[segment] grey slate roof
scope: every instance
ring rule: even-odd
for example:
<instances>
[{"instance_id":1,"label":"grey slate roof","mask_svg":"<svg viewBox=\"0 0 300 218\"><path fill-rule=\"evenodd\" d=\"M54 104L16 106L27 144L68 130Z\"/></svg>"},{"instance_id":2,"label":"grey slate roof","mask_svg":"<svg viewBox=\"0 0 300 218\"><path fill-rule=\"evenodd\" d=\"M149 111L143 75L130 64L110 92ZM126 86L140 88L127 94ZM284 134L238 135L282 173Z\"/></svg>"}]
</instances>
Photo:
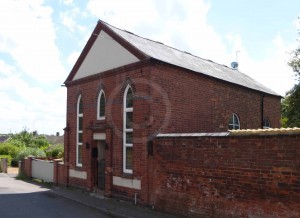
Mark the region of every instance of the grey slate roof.
<instances>
[{"instance_id":1,"label":"grey slate roof","mask_svg":"<svg viewBox=\"0 0 300 218\"><path fill-rule=\"evenodd\" d=\"M209 60L204 59L176 49L165 45L161 43L144 38L136 35L127 31L117 28L106 23L102 21L100 21L106 24L109 28L133 46L142 52L147 56L161 61L167 63L184 68L189 70L232 83L273 95L280 96L280 95L270 89L259 83L245 74L237 70L234 70L224 65L218 64Z\"/></svg>"},{"instance_id":2,"label":"grey slate roof","mask_svg":"<svg viewBox=\"0 0 300 218\"><path fill-rule=\"evenodd\" d=\"M11 136L8 135L0 135L0 143L4 142Z\"/></svg>"}]
</instances>

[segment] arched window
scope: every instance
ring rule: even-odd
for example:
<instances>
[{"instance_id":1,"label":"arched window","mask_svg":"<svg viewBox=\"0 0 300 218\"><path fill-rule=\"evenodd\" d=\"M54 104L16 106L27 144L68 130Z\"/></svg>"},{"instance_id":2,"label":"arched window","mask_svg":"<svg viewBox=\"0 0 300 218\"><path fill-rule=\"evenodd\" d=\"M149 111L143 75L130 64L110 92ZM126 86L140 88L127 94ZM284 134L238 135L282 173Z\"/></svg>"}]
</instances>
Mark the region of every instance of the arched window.
<instances>
[{"instance_id":1,"label":"arched window","mask_svg":"<svg viewBox=\"0 0 300 218\"><path fill-rule=\"evenodd\" d=\"M264 118L263 123L263 128L266 129L271 127L271 126L270 122L268 118Z\"/></svg>"},{"instance_id":2,"label":"arched window","mask_svg":"<svg viewBox=\"0 0 300 218\"><path fill-rule=\"evenodd\" d=\"M230 118L229 121L228 129L230 130L235 129L233 130L240 129L240 122L238 116L234 113L233 113Z\"/></svg>"},{"instance_id":3,"label":"arched window","mask_svg":"<svg viewBox=\"0 0 300 218\"><path fill-rule=\"evenodd\" d=\"M100 120L104 120L105 118L105 109L106 101L105 94L103 90L101 90L98 96L97 107L97 119Z\"/></svg>"},{"instance_id":4,"label":"arched window","mask_svg":"<svg viewBox=\"0 0 300 218\"><path fill-rule=\"evenodd\" d=\"M132 89L129 84L125 89L124 96L123 105L124 109L123 116L123 171L126 173L132 173L133 157L133 93Z\"/></svg>"},{"instance_id":5,"label":"arched window","mask_svg":"<svg viewBox=\"0 0 300 218\"><path fill-rule=\"evenodd\" d=\"M76 152L76 166L82 166L82 143L83 125L83 108L82 97L80 96L78 97L77 106L77 127Z\"/></svg>"}]
</instances>

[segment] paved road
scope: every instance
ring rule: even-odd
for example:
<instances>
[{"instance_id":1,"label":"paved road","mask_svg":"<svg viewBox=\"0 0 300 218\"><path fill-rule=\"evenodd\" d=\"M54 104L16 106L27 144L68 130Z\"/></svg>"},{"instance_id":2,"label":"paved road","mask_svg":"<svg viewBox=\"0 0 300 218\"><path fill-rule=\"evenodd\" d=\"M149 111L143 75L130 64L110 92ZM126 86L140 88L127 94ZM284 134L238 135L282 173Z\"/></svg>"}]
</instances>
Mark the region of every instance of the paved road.
<instances>
[{"instance_id":1,"label":"paved road","mask_svg":"<svg viewBox=\"0 0 300 218\"><path fill-rule=\"evenodd\" d=\"M7 174L0 173L0 217L3 218L49 218L68 217L77 218L81 217L85 218L100 217L110 217L92 208L84 206L72 201L58 196L51 192L51 190L33 184L18 180Z\"/></svg>"}]
</instances>

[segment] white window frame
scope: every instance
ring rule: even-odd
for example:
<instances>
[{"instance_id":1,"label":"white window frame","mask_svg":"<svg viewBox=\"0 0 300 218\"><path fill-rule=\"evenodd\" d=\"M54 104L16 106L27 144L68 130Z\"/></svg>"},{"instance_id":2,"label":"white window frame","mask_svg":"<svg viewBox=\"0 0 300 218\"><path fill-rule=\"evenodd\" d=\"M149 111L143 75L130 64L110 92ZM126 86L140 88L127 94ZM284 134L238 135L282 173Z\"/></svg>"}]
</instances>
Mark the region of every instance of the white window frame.
<instances>
[{"instance_id":1,"label":"white window frame","mask_svg":"<svg viewBox=\"0 0 300 218\"><path fill-rule=\"evenodd\" d=\"M232 113L232 119L233 123L230 123L227 125L232 126L232 129L229 130L239 130L240 128L240 121L238 115L234 113ZM235 119L237 119L238 123L238 125L235 124ZM234 128L237 127L239 128Z\"/></svg>"},{"instance_id":2,"label":"white window frame","mask_svg":"<svg viewBox=\"0 0 300 218\"><path fill-rule=\"evenodd\" d=\"M106 103L106 97L104 92L103 89L102 89L99 94L98 96L97 105L97 120L105 120L105 115L104 116L100 116L100 107L101 109L100 105L102 94L103 96L105 101L105 105L104 109L105 111ZM103 113L105 114L105 112Z\"/></svg>"},{"instance_id":3,"label":"white window frame","mask_svg":"<svg viewBox=\"0 0 300 218\"><path fill-rule=\"evenodd\" d=\"M82 167L82 163L83 162L79 163L79 148L81 145L81 149L82 149L83 143L81 142L79 142L79 136L80 132L82 135L83 131L84 130L79 130L79 118L82 117L83 119L83 113L79 113L79 109L80 101L82 101L82 97L81 94L78 98L77 103L77 120L76 137L76 166L78 167ZM81 159L82 157L82 150L81 151Z\"/></svg>"},{"instance_id":4,"label":"white window frame","mask_svg":"<svg viewBox=\"0 0 300 218\"><path fill-rule=\"evenodd\" d=\"M133 105L131 108L127 108L126 106L127 94L130 88L133 94L133 91L130 85L128 85L125 90L124 92L123 101L123 171L124 173L128 173L132 174L133 170L131 169L127 169L126 166L126 148L129 147L133 147L133 144L131 143L126 143L126 133L131 132L133 133L133 129L127 129L126 126L126 113L129 112L133 112Z\"/></svg>"}]
</instances>

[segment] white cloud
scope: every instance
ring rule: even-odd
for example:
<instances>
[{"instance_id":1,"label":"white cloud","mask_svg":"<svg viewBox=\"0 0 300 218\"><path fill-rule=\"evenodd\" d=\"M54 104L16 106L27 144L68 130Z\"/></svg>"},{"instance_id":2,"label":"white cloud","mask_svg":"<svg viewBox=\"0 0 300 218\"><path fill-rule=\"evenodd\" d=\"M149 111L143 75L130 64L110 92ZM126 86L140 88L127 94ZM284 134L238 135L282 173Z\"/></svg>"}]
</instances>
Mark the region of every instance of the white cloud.
<instances>
[{"instance_id":1,"label":"white cloud","mask_svg":"<svg viewBox=\"0 0 300 218\"><path fill-rule=\"evenodd\" d=\"M55 27L51 18L52 10L50 7L44 6L42 1L32 1L28 2L22 1L1 1L0 6L0 39L1 51L9 55L16 63L19 68L25 73L33 79L45 83L57 81L61 81L66 76L66 72L59 59L59 51L55 44L56 37L55 32Z\"/></svg>"},{"instance_id":2,"label":"white cloud","mask_svg":"<svg viewBox=\"0 0 300 218\"><path fill-rule=\"evenodd\" d=\"M80 11L80 9L79 8L74 6L72 9L64 12L60 13L60 18L62 21L63 25L64 25L72 32L78 31L82 32L86 31L86 27L81 25L77 22L79 18L79 17L84 16L85 13Z\"/></svg>"},{"instance_id":3,"label":"white cloud","mask_svg":"<svg viewBox=\"0 0 300 218\"><path fill-rule=\"evenodd\" d=\"M77 60L80 54L81 53L77 51L73 51L68 57L67 60L68 64L72 67L76 64L75 63Z\"/></svg>"},{"instance_id":4,"label":"white cloud","mask_svg":"<svg viewBox=\"0 0 300 218\"><path fill-rule=\"evenodd\" d=\"M238 33L228 32L226 36L219 35L217 31L208 23L207 18L211 5L204 1L188 0L184 1L172 0L161 1L157 0L151 1L144 1L143 4L136 0L124 2L113 0L108 2L104 1L90 0L87 6L88 10L94 15L105 21L122 29L126 29L144 37L159 41L179 49L190 52L203 58L210 59L218 63L230 66L231 62L237 59L240 65L239 69L261 83L282 95L291 88L294 82L291 69L286 65L288 58L287 53L288 49L293 47L285 42L279 35L274 37L272 48L273 48L263 60L257 60L257 57L251 57L249 52L252 49L245 47L242 36ZM300 25L297 21L294 25Z\"/></svg>"},{"instance_id":5,"label":"white cloud","mask_svg":"<svg viewBox=\"0 0 300 218\"><path fill-rule=\"evenodd\" d=\"M7 76L12 75L15 70L15 68L14 67L7 64L2 60L0 58L0 75L3 74L1 75Z\"/></svg>"},{"instance_id":6,"label":"white cloud","mask_svg":"<svg viewBox=\"0 0 300 218\"><path fill-rule=\"evenodd\" d=\"M260 60L254 60L250 57L246 55L242 57L240 67L241 71L246 73L256 80L267 86L269 88L275 91L279 94L283 96L285 95L285 92L292 88L295 83L292 70L287 64L289 57L288 51L292 50L295 46L295 43L290 44L284 41L280 35L276 35L272 42L272 49L264 59Z\"/></svg>"},{"instance_id":7,"label":"white cloud","mask_svg":"<svg viewBox=\"0 0 300 218\"><path fill-rule=\"evenodd\" d=\"M95 16L105 21L122 29L128 30L145 37L162 42L167 45L175 47L179 49L188 51L196 55L200 55L204 58L209 58L217 61L223 59L226 48L222 42L222 38L216 33L213 27L207 24L207 20L206 18L211 6L203 1L189 0L184 1L184 2L176 0L157 1L144 1L142 2L137 0L127 1L119 1L115 0L109 1L104 1L90 0L86 8Z\"/></svg>"},{"instance_id":8,"label":"white cloud","mask_svg":"<svg viewBox=\"0 0 300 218\"><path fill-rule=\"evenodd\" d=\"M21 131L25 125L32 130L33 130L31 125L34 121L36 129L45 131L44 133L54 133L58 131L62 132L62 128L64 127L65 113L65 106L66 90L60 87L54 90L48 91L36 86L31 86L23 80L17 76L12 76L0 79L0 95L3 102L0 111L0 132L7 132L8 130L8 125L15 128L9 128L14 130L12 131Z\"/></svg>"},{"instance_id":9,"label":"white cloud","mask_svg":"<svg viewBox=\"0 0 300 218\"><path fill-rule=\"evenodd\" d=\"M15 132L20 131L26 126L32 130L33 124L37 130L46 133L54 133L58 131L62 132L62 128L64 128L66 94L64 88L59 87L61 83L66 78L67 74L60 60L60 53L55 43L56 38L55 27L51 17L53 11L51 7L45 6L43 1L9 1L0 1L0 94L0 98L2 102L0 109L0 133Z\"/></svg>"},{"instance_id":10,"label":"white cloud","mask_svg":"<svg viewBox=\"0 0 300 218\"><path fill-rule=\"evenodd\" d=\"M138 25L144 23L148 20L154 20L157 18L158 14L153 1L142 1L136 0L126 1L112 0L108 1L90 0L87 5L87 8L91 14L113 25L115 25L124 29L131 30Z\"/></svg>"},{"instance_id":11,"label":"white cloud","mask_svg":"<svg viewBox=\"0 0 300 218\"><path fill-rule=\"evenodd\" d=\"M72 5L73 4L73 0L63 0L63 3L66 5Z\"/></svg>"},{"instance_id":12,"label":"white cloud","mask_svg":"<svg viewBox=\"0 0 300 218\"><path fill-rule=\"evenodd\" d=\"M240 51L238 55L240 70L282 95L290 88L294 82L291 76L293 73L286 63L289 57L287 51L294 49L297 45L287 43L279 34L273 38L272 48L262 60L250 56L251 48L245 47L244 38L240 33L229 30L227 35L220 35L216 29L208 23L207 18L212 6L209 1L199 0L188 0L184 1L176 0L147 0L143 1L135 0L126 1L112 0L108 1L102 0L89 0L85 8L70 0L60 0L59 5L67 11L55 11L42 0L32 1L0 1L0 96L5 105L0 108L0 132L7 132L10 128L14 132L20 130L25 126L50 133L61 131L65 124L65 112L66 90L58 86L66 79L67 73L61 62L67 63L71 69L79 55L78 46L83 47L91 33L88 29L95 24L96 20L91 24L92 19L101 19L115 26L163 43L222 64L230 65L230 62L236 59L236 51ZM73 51L66 55L61 53L55 42L60 39L55 35L64 31L57 31L58 27L51 18L58 15L54 20L60 20L64 26L68 28L72 42L75 42ZM63 54L66 60L61 60ZM55 10L60 10L58 6Z\"/></svg>"}]
</instances>

